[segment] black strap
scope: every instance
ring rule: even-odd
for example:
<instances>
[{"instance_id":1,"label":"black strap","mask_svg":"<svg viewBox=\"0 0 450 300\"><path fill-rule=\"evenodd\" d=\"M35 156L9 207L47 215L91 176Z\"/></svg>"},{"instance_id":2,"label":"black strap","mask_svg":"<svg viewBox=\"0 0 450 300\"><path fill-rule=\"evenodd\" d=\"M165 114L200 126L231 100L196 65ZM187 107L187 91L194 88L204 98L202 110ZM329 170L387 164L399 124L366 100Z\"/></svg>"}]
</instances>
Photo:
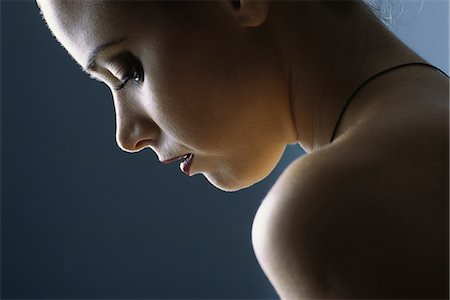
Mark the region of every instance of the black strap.
<instances>
[{"instance_id":1,"label":"black strap","mask_svg":"<svg viewBox=\"0 0 450 300\"><path fill-rule=\"evenodd\" d=\"M332 135L330 142L330 143L334 140L338 127L345 112L349 104L358 91L370 81L374 78L393 70L399 68L412 65L421 65L425 66L430 67L440 72L445 76L448 78L450 77L444 72L440 69L430 64L421 62L411 62L413 63L409 63L403 64L389 68L378 73L372 76L360 85L353 93L349 98L345 104L340 114Z\"/></svg>"}]
</instances>

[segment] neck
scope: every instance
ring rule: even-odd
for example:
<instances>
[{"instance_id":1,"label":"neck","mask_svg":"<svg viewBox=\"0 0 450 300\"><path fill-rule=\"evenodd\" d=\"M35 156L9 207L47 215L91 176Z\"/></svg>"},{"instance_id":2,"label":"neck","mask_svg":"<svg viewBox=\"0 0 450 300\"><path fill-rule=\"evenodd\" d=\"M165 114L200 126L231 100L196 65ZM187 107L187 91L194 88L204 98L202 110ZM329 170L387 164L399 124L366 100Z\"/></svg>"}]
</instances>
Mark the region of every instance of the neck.
<instances>
[{"instance_id":1,"label":"neck","mask_svg":"<svg viewBox=\"0 0 450 300\"><path fill-rule=\"evenodd\" d=\"M365 81L373 75L390 67L409 62L417 61L426 62L401 42L360 2L348 1L342 3L306 1L299 5L291 3L280 5L279 10L280 21L288 22L288 28L278 28L284 32L280 37L279 42L282 49L286 49L286 69L289 74L291 94L290 100L292 116L297 133L297 140L307 152L317 150L329 144L341 113L347 101L353 92ZM339 134L345 133L340 130Z\"/></svg>"}]
</instances>

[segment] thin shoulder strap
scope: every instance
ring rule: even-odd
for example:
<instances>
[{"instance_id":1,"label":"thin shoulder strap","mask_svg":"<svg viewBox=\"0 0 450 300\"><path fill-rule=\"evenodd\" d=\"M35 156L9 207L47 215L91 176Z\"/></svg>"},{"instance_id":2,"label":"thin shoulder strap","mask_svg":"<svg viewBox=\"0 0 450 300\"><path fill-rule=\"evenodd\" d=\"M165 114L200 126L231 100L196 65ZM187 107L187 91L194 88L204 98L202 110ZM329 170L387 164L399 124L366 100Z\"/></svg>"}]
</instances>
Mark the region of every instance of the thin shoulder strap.
<instances>
[{"instance_id":1,"label":"thin shoulder strap","mask_svg":"<svg viewBox=\"0 0 450 300\"><path fill-rule=\"evenodd\" d=\"M369 78L365 81L354 91L345 104L340 114L332 135L330 142L331 143L334 139L338 128L344 113L346 110L349 104L353 98L359 91L362 87L363 87L370 81L379 76L396 69L403 67L414 65L420 65L429 67L438 71L448 78L450 77L445 72L438 68L430 64L421 62L411 62L413 63L409 63L403 64L389 68L378 73L377 73Z\"/></svg>"}]
</instances>

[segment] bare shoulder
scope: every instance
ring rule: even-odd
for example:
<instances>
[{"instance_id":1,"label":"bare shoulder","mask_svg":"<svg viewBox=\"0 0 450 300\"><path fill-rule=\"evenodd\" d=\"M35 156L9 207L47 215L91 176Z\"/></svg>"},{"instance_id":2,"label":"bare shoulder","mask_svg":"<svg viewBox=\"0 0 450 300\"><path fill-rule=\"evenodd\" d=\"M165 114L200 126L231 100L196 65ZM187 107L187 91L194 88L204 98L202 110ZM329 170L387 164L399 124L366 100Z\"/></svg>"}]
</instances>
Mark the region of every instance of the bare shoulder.
<instances>
[{"instance_id":1,"label":"bare shoulder","mask_svg":"<svg viewBox=\"0 0 450 300\"><path fill-rule=\"evenodd\" d=\"M327 160L315 154L308 154L293 162L283 173L262 202L253 221L252 232L252 243L257 258L263 270L277 292L282 299L321 298L331 298L331 273L324 267L327 265L323 250L332 252L331 244L320 246L319 243L325 242L324 229L330 221L330 217L335 218L342 214L336 210L336 206L349 207L342 200L342 184L338 180L346 181L337 175L332 165L327 164ZM328 260L332 253L327 253Z\"/></svg>"},{"instance_id":2,"label":"bare shoulder","mask_svg":"<svg viewBox=\"0 0 450 300\"><path fill-rule=\"evenodd\" d=\"M382 136L375 134L386 130L378 127L373 134L370 127L332 147L305 156L292 163L280 177L261 205L254 220L252 235L254 250L262 268L282 299L318 298L444 298L448 295L448 130L440 125L431 124L435 133L413 138L417 131L398 137L395 129ZM396 127L388 121L384 124L388 128Z\"/></svg>"}]
</instances>

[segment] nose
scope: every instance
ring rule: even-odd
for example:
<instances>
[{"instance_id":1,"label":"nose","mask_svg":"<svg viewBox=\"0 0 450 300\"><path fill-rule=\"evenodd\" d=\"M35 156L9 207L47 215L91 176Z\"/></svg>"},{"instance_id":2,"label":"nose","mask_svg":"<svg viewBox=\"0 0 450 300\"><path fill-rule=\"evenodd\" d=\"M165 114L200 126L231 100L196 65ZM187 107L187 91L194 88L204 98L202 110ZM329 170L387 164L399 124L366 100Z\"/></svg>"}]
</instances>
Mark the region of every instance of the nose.
<instances>
[{"instance_id":1,"label":"nose","mask_svg":"<svg viewBox=\"0 0 450 300\"><path fill-rule=\"evenodd\" d=\"M128 111L124 111L116 110L116 141L119 147L124 151L132 153L137 152L152 144L153 141L157 138L160 131L158 127L151 118L143 114L131 113Z\"/></svg>"}]
</instances>

